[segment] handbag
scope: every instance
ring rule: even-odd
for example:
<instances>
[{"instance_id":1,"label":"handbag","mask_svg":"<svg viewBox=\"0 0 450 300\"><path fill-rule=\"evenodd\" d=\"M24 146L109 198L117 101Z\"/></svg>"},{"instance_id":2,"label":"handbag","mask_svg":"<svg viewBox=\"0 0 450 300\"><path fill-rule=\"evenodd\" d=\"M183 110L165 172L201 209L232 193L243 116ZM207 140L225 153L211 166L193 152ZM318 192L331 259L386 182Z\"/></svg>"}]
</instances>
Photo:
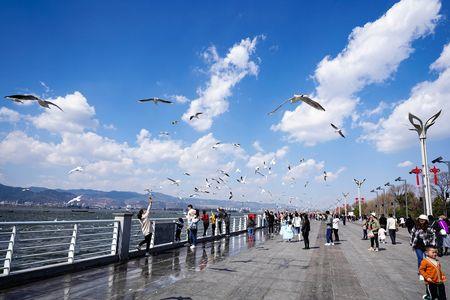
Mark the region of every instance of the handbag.
<instances>
[{"instance_id":1,"label":"handbag","mask_svg":"<svg viewBox=\"0 0 450 300\"><path fill-rule=\"evenodd\" d=\"M372 230L369 230L367 235L369 239L370 238L373 238L375 236Z\"/></svg>"}]
</instances>

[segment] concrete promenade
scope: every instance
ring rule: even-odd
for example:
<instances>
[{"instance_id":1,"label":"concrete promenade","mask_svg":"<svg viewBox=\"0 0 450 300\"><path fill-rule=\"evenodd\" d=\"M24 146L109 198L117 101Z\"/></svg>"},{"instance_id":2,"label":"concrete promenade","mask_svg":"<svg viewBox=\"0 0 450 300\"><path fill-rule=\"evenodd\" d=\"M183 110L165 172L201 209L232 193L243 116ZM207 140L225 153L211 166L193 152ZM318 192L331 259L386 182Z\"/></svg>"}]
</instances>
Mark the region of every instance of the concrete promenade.
<instances>
[{"instance_id":1,"label":"concrete promenade","mask_svg":"<svg viewBox=\"0 0 450 300\"><path fill-rule=\"evenodd\" d=\"M367 251L370 242L361 240L361 228L355 224L340 225L341 242L333 246L324 246L324 223L312 221L310 238L312 250L302 250L303 242L282 243L280 236L267 240L260 232L255 243L248 243L243 235L199 246L193 251L186 248L171 250L152 257L132 260L126 263L97 268L40 281L0 292L0 299L256 299L420 299L424 291L424 284L418 281L416 258L409 245L407 233L404 228L398 233L398 245L385 244L381 246L381 251L377 253ZM440 258L445 272L450 275L450 256Z\"/></svg>"}]
</instances>

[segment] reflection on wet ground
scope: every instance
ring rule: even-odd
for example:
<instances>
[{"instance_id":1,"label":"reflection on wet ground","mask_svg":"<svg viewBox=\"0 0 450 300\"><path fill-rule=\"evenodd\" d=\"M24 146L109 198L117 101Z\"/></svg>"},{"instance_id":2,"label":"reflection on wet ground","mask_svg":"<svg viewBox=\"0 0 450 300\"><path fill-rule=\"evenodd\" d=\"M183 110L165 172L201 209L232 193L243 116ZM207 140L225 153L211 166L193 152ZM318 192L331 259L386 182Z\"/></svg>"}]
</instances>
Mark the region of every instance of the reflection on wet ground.
<instances>
[{"instance_id":1,"label":"reflection on wet ground","mask_svg":"<svg viewBox=\"0 0 450 300\"><path fill-rule=\"evenodd\" d=\"M251 247L264 248L260 245L266 240L262 231L256 231L255 240L247 240L246 235L242 235L224 238L216 241L198 245L193 251L188 247L169 250L147 257L131 260L127 262L101 267L48 279L14 288L0 292L0 299L89 299L140 298L151 292L184 278L192 272L202 271L227 257L233 256ZM221 269L217 271L233 272L233 268ZM243 261L235 260L240 263L248 263L252 260Z\"/></svg>"}]
</instances>

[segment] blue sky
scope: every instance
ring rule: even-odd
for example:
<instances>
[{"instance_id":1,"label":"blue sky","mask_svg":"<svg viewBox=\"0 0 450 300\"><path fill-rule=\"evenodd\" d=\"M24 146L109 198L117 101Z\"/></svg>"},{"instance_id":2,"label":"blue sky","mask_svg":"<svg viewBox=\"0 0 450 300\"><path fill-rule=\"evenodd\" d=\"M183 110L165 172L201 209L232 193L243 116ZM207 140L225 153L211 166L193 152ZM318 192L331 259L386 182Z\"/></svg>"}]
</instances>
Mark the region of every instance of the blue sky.
<instances>
[{"instance_id":1,"label":"blue sky","mask_svg":"<svg viewBox=\"0 0 450 300\"><path fill-rule=\"evenodd\" d=\"M447 157L450 143L448 91L444 81L450 60L444 48L449 42L449 3L436 1L408 0L404 1L287 1L282 3L238 1L223 3L177 1L165 4L142 1L130 5L119 1L9 1L1 4L0 89L4 95L19 93L33 93L57 102L66 112L46 111L36 105L18 105L3 99L0 108L0 178L2 183L21 186L42 185L53 187L83 187L142 191L146 187L181 196L192 194L194 186L204 185L204 177L217 177L217 168L232 171L234 177L247 174L249 181L245 187L230 179L230 190L244 199L287 202L290 197L296 197L292 204L330 206L342 192L356 193L353 178L367 178L364 192L395 178L404 175L412 184L414 179L408 173L410 167L397 167L400 162L411 161L411 166L420 165L420 154L416 138L402 122L407 110L427 118L438 107L443 109L442 116L430 131L429 148L430 159L440 155ZM328 111L324 115L303 105L286 107L272 117L266 113L295 93L306 93L321 101ZM210 109L211 126L180 120L199 98L203 109ZM136 103L137 99L154 96L173 99L175 95L187 97L187 103L166 106ZM266 179L253 174L262 156L270 161L274 156L277 163ZM344 127L347 138L342 140L329 126L330 121ZM217 151L209 144L216 142L242 144L240 149L227 145ZM85 166L85 172L68 176L67 171L79 165ZM165 177L180 178L183 183L178 187L168 184ZM216 198L228 197L229 189L217 190ZM331 174L329 183L319 179L324 170ZM294 175L286 171L289 164L298 167ZM207 92L216 74L220 81ZM170 131L170 137L158 137L160 131ZM274 197L261 193L261 189L273 191ZM199 152L201 157L199 164L192 161ZM169 123L176 119L181 121L175 127ZM300 158L310 160L308 164L300 164ZM192 173L191 177L182 176L184 171ZM296 179L294 184L287 183L292 176ZM229 74L233 83L226 87ZM385 144L378 136L393 142ZM262 149L252 145L257 141Z\"/></svg>"}]
</instances>

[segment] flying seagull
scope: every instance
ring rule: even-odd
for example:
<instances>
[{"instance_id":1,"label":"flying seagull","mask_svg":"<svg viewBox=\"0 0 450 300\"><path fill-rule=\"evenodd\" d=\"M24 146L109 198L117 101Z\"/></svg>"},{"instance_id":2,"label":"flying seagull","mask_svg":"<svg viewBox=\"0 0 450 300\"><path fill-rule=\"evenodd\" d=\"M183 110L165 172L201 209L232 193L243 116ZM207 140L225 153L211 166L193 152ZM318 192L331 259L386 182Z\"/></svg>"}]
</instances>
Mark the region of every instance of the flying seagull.
<instances>
[{"instance_id":1,"label":"flying seagull","mask_svg":"<svg viewBox=\"0 0 450 300\"><path fill-rule=\"evenodd\" d=\"M212 147L212 149L217 149L221 144L221 142L216 142Z\"/></svg>"},{"instance_id":2,"label":"flying seagull","mask_svg":"<svg viewBox=\"0 0 450 300\"><path fill-rule=\"evenodd\" d=\"M81 166L77 166L77 167L69 171L68 174L71 174L76 172L80 172L84 171L84 168Z\"/></svg>"},{"instance_id":3,"label":"flying seagull","mask_svg":"<svg viewBox=\"0 0 450 300\"><path fill-rule=\"evenodd\" d=\"M241 173L241 171L238 167L235 172L237 173Z\"/></svg>"},{"instance_id":4,"label":"flying seagull","mask_svg":"<svg viewBox=\"0 0 450 300\"><path fill-rule=\"evenodd\" d=\"M337 133L344 138L345 138L344 134L342 133L342 129L338 128L338 127L331 123L331 125L335 131Z\"/></svg>"},{"instance_id":5,"label":"flying seagull","mask_svg":"<svg viewBox=\"0 0 450 300\"><path fill-rule=\"evenodd\" d=\"M190 120L195 119L193 118L199 119L199 116L204 113L200 112L198 112L196 113L195 114L190 116L189 119Z\"/></svg>"},{"instance_id":6,"label":"flying seagull","mask_svg":"<svg viewBox=\"0 0 450 300\"><path fill-rule=\"evenodd\" d=\"M306 181L304 185L305 189L309 183L309 181Z\"/></svg>"},{"instance_id":7,"label":"flying seagull","mask_svg":"<svg viewBox=\"0 0 450 300\"><path fill-rule=\"evenodd\" d=\"M170 123L173 125L175 125L179 123L179 121L177 120L175 120Z\"/></svg>"},{"instance_id":8,"label":"flying seagull","mask_svg":"<svg viewBox=\"0 0 450 300\"><path fill-rule=\"evenodd\" d=\"M153 102L155 104L162 103L171 104L174 102L167 100L155 97L152 97L150 98L137 100L140 102Z\"/></svg>"},{"instance_id":9,"label":"flying seagull","mask_svg":"<svg viewBox=\"0 0 450 300\"><path fill-rule=\"evenodd\" d=\"M159 134L160 137L166 136L166 137L170 136L170 133L166 131L161 131Z\"/></svg>"},{"instance_id":10,"label":"flying seagull","mask_svg":"<svg viewBox=\"0 0 450 300\"><path fill-rule=\"evenodd\" d=\"M67 205L69 205L75 202L80 202L81 200L82 195L78 196L74 198L67 202Z\"/></svg>"},{"instance_id":11,"label":"flying seagull","mask_svg":"<svg viewBox=\"0 0 450 300\"><path fill-rule=\"evenodd\" d=\"M233 146L239 148L241 145L238 143L233 143Z\"/></svg>"},{"instance_id":12,"label":"flying seagull","mask_svg":"<svg viewBox=\"0 0 450 300\"><path fill-rule=\"evenodd\" d=\"M191 176L191 174L187 172L184 172L184 175L189 176Z\"/></svg>"},{"instance_id":13,"label":"flying seagull","mask_svg":"<svg viewBox=\"0 0 450 300\"><path fill-rule=\"evenodd\" d=\"M240 176L239 180L238 178L237 181L238 182L244 184L246 183L246 177Z\"/></svg>"},{"instance_id":14,"label":"flying seagull","mask_svg":"<svg viewBox=\"0 0 450 300\"><path fill-rule=\"evenodd\" d=\"M175 180L171 178L167 177L168 180L172 182L172 184L176 184L175 185L179 186L179 185L181 181L179 180Z\"/></svg>"},{"instance_id":15,"label":"flying seagull","mask_svg":"<svg viewBox=\"0 0 450 300\"><path fill-rule=\"evenodd\" d=\"M277 111L284 105L288 102L290 102L293 104L298 102L301 101L309 105L318 110L326 111L325 110L318 102L317 102L305 95L300 95L294 94L294 96L286 100L277 107L272 111L268 113L268 115L272 115L273 114Z\"/></svg>"},{"instance_id":16,"label":"flying seagull","mask_svg":"<svg viewBox=\"0 0 450 300\"><path fill-rule=\"evenodd\" d=\"M227 199L231 200L233 198L233 194L230 190L229 194L229 198Z\"/></svg>"},{"instance_id":17,"label":"flying seagull","mask_svg":"<svg viewBox=\"0 0 450 300\"><path fill-rule=\"evenodd\" d=\"M226 172L223 170L218 170L220 173L228 177L230 177L230 175Z\"/></svg>"},{"instance_id":18,"label":"flying seagull","mask_svg":"<svg viewBox=\"0 0 450 300\"><path fill-rule=\"evenodd\" d=\"M326 171L324 171L323 174L323 178L326 183L327 179L328 176Z\"/></svg>"},{"instance_id":19,"label":"flying seagull","mask_svg":"<svg viewBox=\"0 0 450 300\"><path fill-rule=\"evenodd\" d=\"M37 101L40 106L45 108L50 109L50 105L54 106L63 111L59 106L54 103L53 102L42 99L34 95L25 94L25 95L18 94L16 95L12 95L6 96L3 98L9 99L15 102L22 103L24 102L22 101L29 101L27 100L33 101Z\"/></svg>"}]
</instances>

